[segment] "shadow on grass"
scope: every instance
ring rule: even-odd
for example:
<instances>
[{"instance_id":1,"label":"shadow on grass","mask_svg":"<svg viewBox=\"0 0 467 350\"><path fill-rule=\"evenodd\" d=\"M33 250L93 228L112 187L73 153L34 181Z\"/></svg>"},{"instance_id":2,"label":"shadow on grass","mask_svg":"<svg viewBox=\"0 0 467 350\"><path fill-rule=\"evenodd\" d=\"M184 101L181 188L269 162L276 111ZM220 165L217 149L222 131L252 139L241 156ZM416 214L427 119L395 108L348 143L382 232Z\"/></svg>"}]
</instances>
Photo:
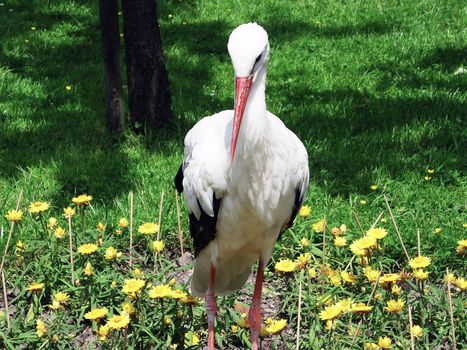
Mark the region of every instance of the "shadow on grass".
<instances>
[{"instance_id":1,"label":"shadow on grass","mask_svg":"<svg viewBox=\"0 0 467 350\"><path fill-rule=\"evenodd\" d=\"M1 174L7 178L18 178L27 169L51 162L61 190L53 201L58 204L67 203L71 195L80 192L88 192L100 198L113 198L134 189L134 176L142 176L132 166L127 152L121 144L113 144L107 137L104 127L104 108L100 38L96 4L79 3L90 15L79 15L79 10L71 10L65 6L44 7L34 2L28 5L18 2L17 6L0 25L1 31L8 34L0 54L1 63L19 83L17 87L5 88L9 109L2 112L0 126L0 144L2 149ZM382 72L380 87L382 91L395 82L397 73L403 82L399 96L384 96L349 88L330 90L311 87L306 81L294 86L276 85L268 90L268 100L282 101L287 106L280 118L307 143L314 181L334 194L367 191L375 176L375 169L381 169L392 177L401 177L421 163L446 163L453 168L461 168L463 163L460 121L464 107L460 101L437 94L429 98L419 92L425 87L416 79L418 75L416 68L388 64L368 68ZM182 149L183 136L197 118L220 111L233 103L229 100L218 96L215 86L212 94L202 90L213 82L213 67L229 62L226 44L232 25L220 19L202 23L166 23L162 28L173 97L174 121L164 130L154 132L144 143L150 151L165 156ZM291 42L300 37L332 39L357 35L381 35L391 33L398 25L396 21L369 20L356 24L317 27L315 23L272 18L264 24L275 43ZM429 68L435 63L448 73L462 61L465 49L440 49L419 59L420 66ZM440 88L456 88L457 80L429 75L426 79ZM72 85L72 91L65 91L65 85ZM26 46L16 51L12 46ZM31 31L32 24L38 27L36 31Z\"/></svg>"}]
</instances>

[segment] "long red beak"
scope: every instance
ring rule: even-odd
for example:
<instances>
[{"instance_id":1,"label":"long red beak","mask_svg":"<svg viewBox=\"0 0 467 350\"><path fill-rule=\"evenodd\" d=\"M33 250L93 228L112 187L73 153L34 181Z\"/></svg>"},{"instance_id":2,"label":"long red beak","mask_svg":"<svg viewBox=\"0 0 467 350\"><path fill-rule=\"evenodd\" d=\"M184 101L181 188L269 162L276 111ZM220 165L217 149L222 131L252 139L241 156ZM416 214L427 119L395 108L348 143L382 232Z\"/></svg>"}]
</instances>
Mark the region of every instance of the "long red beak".
<instances>
[{"instance_id":1,"label":"long red beak","mask_svg":"<svg viewBox=\"0 0 467 350\"><path fill-rule=\"evenodd\" d=\"M238 136L244 112L248 98L250 93L252 82L253 77L241 77L236 79L236 89L234 107L234 115L232 135L232 139L230 151L231 161L233 161L237 143Z\"/></svg>"}]
</instances>

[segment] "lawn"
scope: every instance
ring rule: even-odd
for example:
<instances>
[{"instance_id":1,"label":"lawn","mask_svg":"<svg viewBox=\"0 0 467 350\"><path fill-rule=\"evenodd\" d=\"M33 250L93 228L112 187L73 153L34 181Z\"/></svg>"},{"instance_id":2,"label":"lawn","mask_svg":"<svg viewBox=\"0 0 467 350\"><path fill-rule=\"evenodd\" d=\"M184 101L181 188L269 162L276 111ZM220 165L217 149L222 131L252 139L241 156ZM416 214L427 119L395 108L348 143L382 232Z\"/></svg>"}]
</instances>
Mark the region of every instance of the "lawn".
<instances>
[{"instance_id":1,"label":"lawn","mask_svg":"<svg viewBox=\"0 0 467 350\"><path fill-rule=\"evenodd\" d=\"M172 289L188 292L189 253L180 258L175 192L172 181L183 156L183 137L196 120L233 106L233 74L226 47L228 35L240 22L257 21L268 31L271 48L267 90L267 107L301 138L308 149L311 175L307 204L312 214L298 217L294 226L279 241L267 270L266 317L287 320L286 330L264 336L264 348L294 349L297 324L300 318L300 349L360 349L367 343L378 343L379 337L391 337L393 349L410 349L408 310L411 305L414 323L423 327L424 335L416 339L416 349L449 349L453 341L445 280L447 267L460 280L452 280L453 319L458 349L466 339L465 256L455 251L459 241L466 239L467 75L456 73L467 66L465 7L460 1L269 1L163 1L157 5L172 94L173 118L167 127L144 136L125 132L116 143L105 132L102 58L96 2L70 1L4 0L0 5L0 218L1 231L0 248L3 253L11 226L4 214L15 207L20 193L24 219L15 226L5 265L11 325L8 329L3 296L0 302L0 348L148 348L199 348L206 338L206 320L203 302L190 306L173 297L151 298L147 295L153 286L170 283ZM248 330L243 330L242 309L249 301L253 287L249 282L241 292L221 299L217 339L219 348L243 349L248 347ZM368 267L383 274L411 271L384 198L386 196L410 258L418 255L417 230L420 234L421 255L431 257L428 279L422 280L406 274L394 284L402 287L399 297L375 281ZM93 307L107 307L109 317L122 314L122 303L131 303L130 325L99 340L96 332L103 322L87 320L84 315ZM68 248L68 220L61 214L75 196L86 193L94 197L84 211L84 226L78 212L72 219L76 278L81 282L72 285ZM376 247L368 249L369 265L363 267L348 247L378 220L376 225L389 233ZM339 306L340 314L327 322L319 314L348 298L374 306L370 314L347 312ZM144 222L158 222L165 249L152 252L154 237L136 232ZM129 227L119 227L120 218L130 219L130 192L134 199L134 264L129 266ZM277 271L275 264L310 252L310 261L288 273ZM145 288L137 297L122 291L126 278L144 279ZM332 228L346 224L347 247L335 247ZM48 201L52 207L38 216L27 211L32 201ZM181 203L181 225L184 236L184 250L191 251L185 208ZM404 300L404 308L393 313L384 308L392 298ZM84 243L98 244L98 251L87 256L76 251ZM67 292L69 300L52 309L55 292ZM65 231L64 238L56 238L56 228L47 227L52 216ZM311 226L325 217L326 251L323 257L323 229ZM103 255L108 247L114 247L123 255L107 260ZM343 271L355 273L356 283L346 282L340 276ZM37 292L25 290L33 282L45 283ZM48 333L37 334L37 320L43 321Z\"/></svg>"}]
</instances>

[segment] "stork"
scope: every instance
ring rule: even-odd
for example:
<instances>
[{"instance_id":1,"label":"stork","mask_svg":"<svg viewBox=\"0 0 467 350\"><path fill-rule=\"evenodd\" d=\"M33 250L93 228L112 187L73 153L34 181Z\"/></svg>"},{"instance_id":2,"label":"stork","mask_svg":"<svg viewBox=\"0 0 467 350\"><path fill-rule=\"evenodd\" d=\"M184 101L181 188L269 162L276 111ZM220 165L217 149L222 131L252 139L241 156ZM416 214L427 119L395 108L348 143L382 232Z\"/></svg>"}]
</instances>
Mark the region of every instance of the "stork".
<instances>
[{"instance_id":1,"label":"stork","mask_svg":"<svg viewBox=\"0 0 467 350\"><path fill-rule=\"evenodd\" d=\"M257 273L249 319L252 349L257 350L261 319L261 297L265 266L270 259L275 242L284 230L291 226L295 217L305 198L309 179L308 158L306 149L297 136L284 125L281 120L266 110L265 95L266 74L270 48L266 31L257 23L247 23L237 27L229 36L228 49L235 73L235 89L234 110L227 110L201 119L188 133L185 138L184 160L175 178L175 184L179 193L183 192L185 202L189 212L190 232L194 241L195 260L191 284L191 293L196 296L205 297L208 321L208 349L214 350L214 323L217 311L216 296L236 291L244 285L254 264L258 261Z\"/></svg>"}]
</instances>

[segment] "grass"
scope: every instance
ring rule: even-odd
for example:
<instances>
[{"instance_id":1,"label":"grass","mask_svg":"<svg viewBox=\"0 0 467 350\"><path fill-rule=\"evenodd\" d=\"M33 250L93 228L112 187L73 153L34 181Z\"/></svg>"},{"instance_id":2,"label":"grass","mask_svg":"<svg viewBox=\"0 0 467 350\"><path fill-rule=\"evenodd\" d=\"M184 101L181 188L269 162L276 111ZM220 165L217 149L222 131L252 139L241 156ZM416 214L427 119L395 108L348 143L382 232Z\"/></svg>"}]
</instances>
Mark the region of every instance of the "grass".
<instances>
[{"instance_id":1,"label":"grass","mask_svg":"<svg viewBox=\"0 0 467 350\"><path fill-rule=\"evenodd\" d=\"M291 3L270 0L256 4L238 1L168 1L159 3L159 16L173 98L173 120L166 129L154 131L147 137L125 133L116 144L105 133L101 48L96 4L82 1L30 2L10 0L1 4L0 99L0 213L14 208L19 191L24 190L22 209L35 200L51 201L50 215L58 216L76 194L89 193L95 198L87 215L88 229L82 234L76 222L76 245L103 238L105 247L112 245L126 251L127 239L111 235L120 217L129 215L128 192L135 193L135 226L147 221L157 221L161 192L165 193L161 235L168 247L161 262L168 271L177 255L177 224L172 179L182 158L183 135L200 118L231 107L233 95L232 72L226 48L227 35L240 23L253 20L263 25L270 35L271 53L267 91L268 109L279 116L304 141L310 156L311 181L307 202L313 209L312 218L303 219L278 242L272 262L286 257L294 258L302 251L298 243L305 234L312 242L313 252L319 258L321 235L311 233L310 223L326 216L330 227L346 223L349 241L360 235L351 211L356 211L366 231L383 209L389 234L385 241L385 250L375 259L389 272L408 266L390 220L382 194L389 199L410 256L417 255L416 230L421 232L423 253L432 258L431 281L434 291L432 316L424 314L429 332L420 348L432 348L445 343L450 331L441 280L447 267L457 275L466 270L465 258L454 253L458 240L465 239L466 147L466 76L453 74L458 68L467 66L466 33L463 23L464 7L457 1L335 1L328 3L305 1ZM81 339L91 327L82 317L91 304L109 299L108 285L115 277L120 284L114 300L117 309L123 298L121 283L130 273L125 259L112 266L96 259L96 286L85 306L79 298L86 292L69 284L65 248L57 244L56 256L48 250L50 234L42 229L40 221L27 218L14 232L13 241L23 240L30 248L22 266L16 266L11 253L7 265L7 282L15 308L13 333L8 338L14 348L20 343L43 344L34 334L34 316L47 314L51 292L63 288L71 292L73 302L56 322L64 325L58 347L66 348L72 342L64 336L70 332ZM290 348L294 342L292 333L297 317L298 280L304 281L302 313L302 348L318 346L333 336L335 349L362 348L363 338L351 346L341 327L327 334L317 317L321 308L315 305L319 286L309 283L304 271L287 279L272 275L273 264L269 265L270 293L274 296L288 282L293 288L277 297L275 314L289 321L288 331L282 336ZM140 340L163 348L169 334L180 340L181 332L154 332L154 324L147 324L127 340L135 348ZM387 318L380 306L365 334L375 335L397 334L396 319ZM168 281L166 273L153 273L152 253L147 255L146 240L139 240L140 264L153 283ZM218 327L241 349L243 338L230 333L229 326L235 323L234 296L224 300L225 311L233 315ZM24 287L37 278L47 280L46 291L38 298L25 293ZM461 294L454 293L457 330L466 329ZM330 248L330 263L335 269L344 267L351 255ZM335 299L358 294L356 289L333 288L322 282ZM202 307L197 308L196 324L188 330L199 332L204 328ZM100 220L108 225L108 235L102 235L93 228ZM186 249L190 248L184 210L182 218ZM0 246L3 252L8 223L3 219L4 234ZM77 259L78 275L86 259ZM144 314L160 321L160 312ZM281 347L282 340L276 336L272 339ZM405 348L406 333L399 340ZM369 189L372 184L378 184L376 192ZM179 306L169 302L172 311Z\"/></svg>"}]
</instances>

